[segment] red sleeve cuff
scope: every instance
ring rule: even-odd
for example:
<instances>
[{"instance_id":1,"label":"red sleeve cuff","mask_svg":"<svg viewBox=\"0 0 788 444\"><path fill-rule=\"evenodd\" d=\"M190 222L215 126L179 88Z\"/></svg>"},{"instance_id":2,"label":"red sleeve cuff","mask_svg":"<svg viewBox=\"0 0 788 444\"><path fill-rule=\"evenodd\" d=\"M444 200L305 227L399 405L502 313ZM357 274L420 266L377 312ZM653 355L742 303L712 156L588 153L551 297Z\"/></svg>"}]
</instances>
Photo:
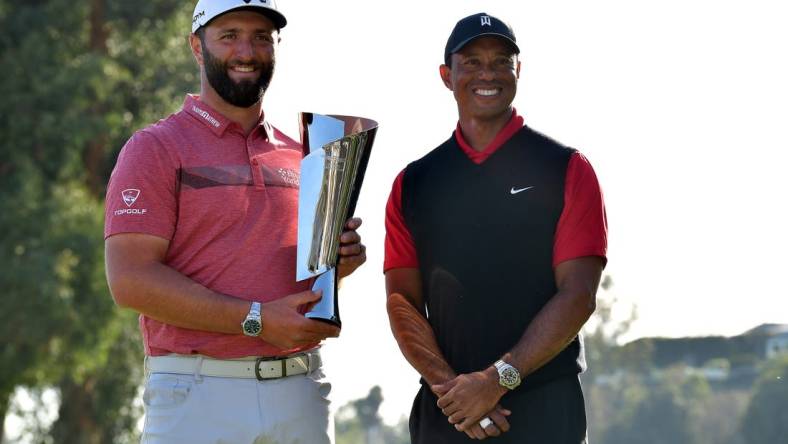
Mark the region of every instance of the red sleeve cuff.
<instances>
[{"instance_id":1,"label":"red sleeve cuff","mask_svg":"<svg viewBox=\"0 0 788 444\"><path fill-rule=\"evenodd\" d=\"M398 175L394 181L392 188L386 207L385 224L386 232L384 250L384 272L394 268L417 268L419 265L414 241L405 223L402 213L402 184L404 173L404 169Z\"/></svg>"},{"instance_id":2,"label":"red sleeve cuff","mask_svg":"<svg viewBox=\"0 0 788 444\"><path fill-rule=\"evenodd\" d=\"M567 169L564 199L564 207L557 226L554 244L553 261L553 267L564 261L587 256L601 256L606 262L607 246L607 223L603 195L595 173L587 159L581 153L575 153L571 158Z\"/></svg>"}]
</instances>

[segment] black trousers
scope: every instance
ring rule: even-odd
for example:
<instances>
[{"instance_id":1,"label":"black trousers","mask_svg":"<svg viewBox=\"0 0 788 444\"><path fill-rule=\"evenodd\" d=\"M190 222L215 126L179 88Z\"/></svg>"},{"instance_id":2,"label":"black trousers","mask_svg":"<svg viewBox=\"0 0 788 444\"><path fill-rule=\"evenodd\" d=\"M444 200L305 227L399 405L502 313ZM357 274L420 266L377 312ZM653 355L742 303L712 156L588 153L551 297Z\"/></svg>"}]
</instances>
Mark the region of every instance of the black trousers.
<instances>
[{"instance_id":1,"label":"black trousers","mask_svg":"<svg viewBox=\"0 0 788 444\"><path fill-rule=\"evenodd\" d=\"M512 443L523 444L583 444L587 442L586 434L587 430L584 399L578 376L574 375L560 378L532 388L524 386L506 394L501 400L501 405L513 412L508 418L511 427L510 431L491 439L491 443L498 444ZM437 397L423 384L414 402L409 423L412 444L453 444L479 442L470 438L463 432L458 432L437 406Z\"/></svg>"}]
</instances>

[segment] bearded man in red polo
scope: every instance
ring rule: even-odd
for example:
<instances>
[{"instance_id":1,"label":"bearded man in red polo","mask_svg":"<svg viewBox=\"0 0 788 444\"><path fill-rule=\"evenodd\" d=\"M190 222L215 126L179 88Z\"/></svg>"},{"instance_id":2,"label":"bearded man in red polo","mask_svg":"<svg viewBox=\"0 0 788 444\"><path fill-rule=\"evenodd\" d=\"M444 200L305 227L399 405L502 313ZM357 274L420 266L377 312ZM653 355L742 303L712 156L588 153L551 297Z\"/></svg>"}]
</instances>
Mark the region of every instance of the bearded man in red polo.
<instances>
[{"instance_id":1,"label":"bearded man in red polo","mask_svg":"<svg viewBox=\"0 0 788 444\"><path fill-rule=\"evenodd\" d=\"M139 311L146 357L145 422L142 441L148 443L280 442L333 443L333 424L328 412L330 384L325 378L318 349L322 340L339 335L338 327L303 317L304 309L320 299L321 294L310 291L310 281L295 281L299 171L303 147L266 121L261 102L272 77L280 31L288 22L272 0L200 0L195 7L189 45L200 68L200 95L187 95L181 111L135 133L122 150L108 185L105 229L107 278L116 304ZM352 218L341 235L339 277L347 276L366 260L365 250L356 231L362 221Z\"/></svg>"}]
</instances>

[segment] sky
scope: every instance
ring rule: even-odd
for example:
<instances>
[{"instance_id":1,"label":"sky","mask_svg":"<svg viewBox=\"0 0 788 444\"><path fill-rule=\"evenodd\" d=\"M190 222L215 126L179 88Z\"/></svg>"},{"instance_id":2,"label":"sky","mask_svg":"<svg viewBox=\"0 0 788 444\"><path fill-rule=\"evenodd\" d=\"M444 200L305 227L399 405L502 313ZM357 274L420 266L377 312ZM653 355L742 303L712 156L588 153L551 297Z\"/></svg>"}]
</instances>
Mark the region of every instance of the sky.
<instances>
[{"instance_id":1,"label":"sky","mask_svg":"<svg viewBox=\"0 0 788 444\"><path fill-rule=\"evenodd\" d=\"M784 171L788 155L788 27L784 27L785 7L776 1L523 1L337 2L279 0L279 6L290 22L282 33L275 77L264 103L267 119L296 138L298 111L365 116L380 124L356 214L365 220L361 232L368 249L368 263L347 280L339 293L343 328L341 337L324 346L328 374L334 378L334 408L363 395L376 383L384 390L381 411L388 424L407 414L419 380L399 352L388 327L382 269L384 208L394 177L405 166L448 138L457 122L456 104L437 74L447 37L458 19L482 10L511 24L521 49L522 67L515 107L529 126L585 153L594 167L604 191L609 224L609 262L605 272L615 282L607 297L616 296L623 313L635 305L639 316L627 338L662 336L736 335L764 322L788 323L788 292L783 284L788 246L788 175Z\"/></svg>"},{"instance_id":2,"label":"sky","mask_svg":"<svg viewBox=\"0 0 788 444\"><path fill-rule=\"evenodd\" d=\"M788 33L786 7L780 1L672 0L653 2L626 0L568 1L444 0L413 2L277 0L288 20L277 55L276 74L263 103L267 120L297 139L299 111L364 116L380 123L356 213L365 220L360 231L368 248L368 262L344 283L339 295L343 329L340 338L327 341L323 351L327 373L333 381L333 409L367 394L372 385L381 385L384 399L380 412L389 425L408 413L418 386L418 376L402 357L388 327L382 267L385 205L394 177L406 165L448 139L457 122L456 104L437 76L446 40L457 19L483 11L511 23L520 46L522 67L515 107L529 126L583 152L593 165L604 191L609 225L609 261L605 273L613 279L613 288L599 297L617 297L622 314L635 305L639 316L626 339L650 336L736 335L762 323L788 323L788 291L783 284L788 246L788 174L784 172L788 156Z\"/></svg>"}]
</instances>

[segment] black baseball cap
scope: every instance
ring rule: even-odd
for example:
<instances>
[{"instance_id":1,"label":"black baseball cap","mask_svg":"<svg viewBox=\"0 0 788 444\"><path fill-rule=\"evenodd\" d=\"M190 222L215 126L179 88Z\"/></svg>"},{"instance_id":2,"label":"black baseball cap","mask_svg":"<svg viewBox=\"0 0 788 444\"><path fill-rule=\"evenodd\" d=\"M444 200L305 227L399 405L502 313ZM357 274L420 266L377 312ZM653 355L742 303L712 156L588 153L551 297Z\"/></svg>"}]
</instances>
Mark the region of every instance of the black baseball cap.
<instances>
[{"instance_id":1,"label":"black baseball cap","mask_svg":"<svg viewBox=\"0 0 788 444\"><path fill-rule=\"evenodd\" d=\"M473 40L479 37L486 36L495 36L503 39L512 46L515 54L520 54L520 49L516 43L516 39L513 31L510 26L498 18L482 12L464 18L457 22L447 42L444 54L444 60L445 64L450 65L450 58L452 54L458 51Z\"/></svg>"}]
</instances>

